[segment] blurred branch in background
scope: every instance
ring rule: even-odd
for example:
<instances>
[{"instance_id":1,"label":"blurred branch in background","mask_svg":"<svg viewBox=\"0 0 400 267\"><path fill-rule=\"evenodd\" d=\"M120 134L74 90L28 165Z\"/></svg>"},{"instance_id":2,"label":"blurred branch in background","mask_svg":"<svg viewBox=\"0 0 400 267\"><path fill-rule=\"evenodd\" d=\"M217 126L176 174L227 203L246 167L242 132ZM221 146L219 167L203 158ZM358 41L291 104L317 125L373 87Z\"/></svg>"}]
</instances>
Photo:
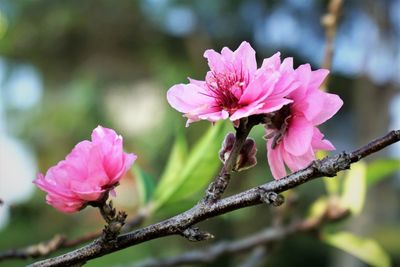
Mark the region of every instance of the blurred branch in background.
<instances>
[{"instance_id":1,"label":"blurred branch in background","mask_svg":"<svg viewBox=\"0 0 400 267\"><path fill-rule=\"evenodd\" d=\"M209 205L205 205L201 202L190 209L169 219L123 235L118 236L113 245L105 244L101 239L97 239L93 242L77 250L52 258L34 263L29 266L62 266L78 264L82 264L92 259L96 258L151 240L162 237L173 235L181 235L186 236L184 233L191 229L200 234L203 234L198 229L192 227L197 223L222 214L243 208L263 203L273 204L269 196L278 194L319 177L333 177L339 172L349 168L351 164L396 142L400 141L400 130L391 131L391 132L384 136L375 140L355 151L348 153L344 152L335 156L313 161L310 166L278 180L256 187L235 195L217 201L213 204Z\"/></svg>"},{"instance_id":2,"label":"blurred branch in background","mask_svg":"<svg viewBox=\"0 0 400 267\"><path fill-rule=\"evenodd\" d=\"M22 259L35 258L47 256L61 249L70 248L86 243L95 239L102 236L103 231L96 231L98 232L89 233L73 239L69 239L64 235L58 234L49 240L44 242L28 246L24 248L5 250L7 251L0 251L0 262L9 259ZM149 214L143 210L138 211L138 214L131 219L127 221L123 229L124 232L130 231L137 227L141 225L148 215Z\"/></svg>"},{"instance_id":3,"label":"blurred branch in background","mask_svg":"<svg viewBox=\"0 0 400 267\"><path fill-rule=\"evenodd\" d=\"M325 69L331 70L334 51L334 44L336 33L337 25L342 4L342 0L330 0L328 7L328 12L321 18L321 22L325 29L325 36L326 40L325 47L324 56L322 64L322 68ZM330 76L328 75L322 84L321 88L326 91L329 83Z\"/></svg>"},{"instance_id":4,"label":"blurred branch in background","mask_svg":"<svg viewBox=\"0 0 400 267\"><path fill-rule=\"evenodd\" d=\"M294 222L286 226L280 226L268 228L256 233L238 240L221 242L213 245L206 249L189 251L177 256L159 260L151 259L137 264L133 264L134 267L165 267L178 266L188 264L212 263L220 257L226 255L230 255L235 256L239 253L244 253L260 247L264 247L283 240L290 235L297 234L301 232L313 233L320 230L326 224L332 223L344 219L349 215L349 211L336 206L330 205L318 219L308 218L298 222ZM253 250L259 261L259 254L263 255L265 253L255 252L259 250Z\"/></svg>"},{"instance_id":5,"label":"blurred branch in background","mask_svg":"<svg viewBox=\"0 0 400 267\"><path fill-rule=\"evenodd\" d=\"M249 256L239 265L237 266L242 267L251 267L264 266L262 265L265 261L265 258L268 252L266 247L261 245L259 246L254 248L251 252Z\"/></svg>"}]
</instances>

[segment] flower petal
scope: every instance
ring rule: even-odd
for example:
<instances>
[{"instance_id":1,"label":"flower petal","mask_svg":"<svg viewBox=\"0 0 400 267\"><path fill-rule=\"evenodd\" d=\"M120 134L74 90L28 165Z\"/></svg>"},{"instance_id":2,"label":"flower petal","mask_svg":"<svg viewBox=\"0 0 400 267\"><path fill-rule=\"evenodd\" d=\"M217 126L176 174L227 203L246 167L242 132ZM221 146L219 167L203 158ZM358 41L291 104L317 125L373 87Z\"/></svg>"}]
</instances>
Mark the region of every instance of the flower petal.
<instances>
[{"instance_id":1,"label":"flower petal","mask_svg":"<svg viewBox=\"0 0 400 267\"><path fill-rule=\"evenodd\" d=\"M335 150L335 148L329 140L323 139L324 135L320 132L318 128L314 127L314 130L312 142L312 146L314 150L323 150L330 151Z\"/></svg>"},{"instance_id":2,"label":"flower petal","mask_svg":"<svg viewBox=\"0 0 400 267\"><path fill-rule=\"evenodd\" d=\"M284 148L290 153L295 156L300 156L307 152L310 147L313 134L313 127L311 123L307 121L304 117L292 117L289 124L287 131L283 138L282 142L284 143Z\"/></svg>"},{"instance_id":3,"label":"flower petal","mask_svg":"<svg viewBox=\"0 0 400 267\"><path fill-rule=\"evenodd\" d=\"M286 172L283 160L281 153L281 144L278 144L273 150L272 147L272 139L267 140L267 155L268 161L273 177L277 180L286 176Z\"/></svg>"},{"instance_id":4,"label":"flower petal","mask_svg":"<svg viewBox=\"0 0 400 267\"><path fill-rule=\"evenodd\" d=\"M315 159L315 155L311 146L304 154L296 156L288 152L287 151L282 153L282 158L283 156L284 161L293 173L294 172L306 167Z\"/></svg>"},{"instance_id":5,"label":"flower petal","mask_svg":"<svg viewBox=\"0 0 400 267\"><path fill-rule=\"evenodd\" d=\"M167 99L170 105L177 110L183 113L189 113L201 108L208 107L213 102L213 98L202 88L196 85L192 84L179 84L173 86L168 90L167 95Z\"/></svg>"},{"instance_id":6,"label":"flower petal","mask_svg":"<svg viewBox=\"0 0 400 267\"><path fill-rule=\"evenodd\" d=\"M305 117L315 125L319 125L324 122L331 118L340 109L343 104L343 102L339 96L335 94L326 93L318 90L314 90L314 91L308 94L304 101L308 104L306 108L305 106L302 111Z\"/></svg>"},{"instance_id":7,"label":"flower petal","mask_svg":"<svg viewBox=\"0 0 400 267\"><path fill-rule=\"evenodd\" d=\"M244 41L241 44L238 48L234 53L234 66L236 70L240 72L240 73L245 72L245 74L250 74L248 75L253 76L257 69L256 54L255 50L253 49L249 43Z\"/></svg>"}]
</instances>

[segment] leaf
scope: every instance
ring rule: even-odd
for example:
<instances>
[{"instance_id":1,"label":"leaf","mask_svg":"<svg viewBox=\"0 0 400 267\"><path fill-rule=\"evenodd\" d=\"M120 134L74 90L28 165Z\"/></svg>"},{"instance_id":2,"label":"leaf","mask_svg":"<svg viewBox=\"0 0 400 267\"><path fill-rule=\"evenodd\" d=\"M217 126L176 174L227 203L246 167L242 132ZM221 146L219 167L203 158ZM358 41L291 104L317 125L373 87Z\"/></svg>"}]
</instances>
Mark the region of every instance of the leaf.
<instances>
[{"instance_id":1,"label":"leaf","mask_svg":"<svg viewBox=\"0 0 400 267\"><path fill-rule=\"evenodd\" d=\"M339 192L339 187L340 179L338 179L340 174L335 178L329 177L324 177L323 182L324 180L325 188L326 190L329 195L337 195ZM320 159L321 159L327 156L328 155L326 151L317 151L317 158Z\"/></svg>"},{"instance_id":2,"label":"leaf","mask_svg":"<svg viewBox=\"0 0 400 267\"><path fill-rule=\"evenodd\" d=\"M371 239L356 236L351 233L345 232L330 233L332 234L324 233L322 237L323 241L330 245L342 250L358 258L364 262L372 266L377 267L387 267L391 266L389 257L385 251L381 247L377 242Z\"/></svg>"},{"instance_id":3,"label":"leaf","mask_svg":"<svg viewBox=\"0 0 400 267\"><path fill-rule=\"evenodd\" d=\"M139 203L140 203L142 207L143 205L148 203L152 197L154 192L155 186L155 182L153 177L149 174L142 170L138 165L134 165L132 169L133 172L136 180L137 184L139 199Z\"/></svg>"},{"instance_id":4,"label":"leaf","mask_svg":"<svg viewBox=\"0 0 400 267\"><path fill-rule=\"evenodd\" d=\"M320 218L324 215L326 211L328 206L328 202L327 198L323 197L321 197L313 203L309 210L309 215L308 213L307 219L316 219L316 220Z\"/></svg>"},{"instance_id":5,"label":"leaf","mask_svg":"<svg viewBox=\"0 0 400 267\"><path fill-rule=\"evenodd\" d=\"M213 177L221 164L218 155L219 151L228 127L226 123L223 122L211 128L199 142L195 144L189 155L188 159L182 172L184 178L174 194L171 198L171 201L179 201L188 197L204 189Z\"/></svg>"},{"instance_id":6,"label":"leaf","mask_svg":"<svg viewBox=\"0 0 400 267\"><path fill-rule=\"evenodd\" d=\"M184 136L181 132L178 132L176 138L176 139L167 162L167 164L162 174L154 194L154 207L160 206L172 195L177 183L179 183L180 175L184 165L188 152L187 144L186 140Z\"/></svg>"},{"instance_id":7,"label":"leaf","mask_svg":"<svg viewBox=\"0 0 400 267\"><path fill-rule=\"evenodd\" d=\"M372 162L368 164L367 169L367 174L366 181L367 179L367 184L370 185L374 184L380 181L398 171L400 171L400 159L380 159Z\"/></svg>"},{"instance_id":8,"label":"leaf","mask_svg":"<svg viewBox=\"0 0 400 267\"><path fill-rule=\"evenodd\" d=\"M366 192L366 170L367 168L365 162L361 161L352 165L352 168L346 174L344 179L343 188L343 192L341 198L341 202L344 207L349 209L354 215L358 215L361 211L364 205Z\"/></svg>"},{"instance_id":9,"label":"leaf","mask_svg":"<svg viewBox=\"0 0 400 267\"><path fill-rule=\"evenodd\" d=\"M194 146L187 157L186 161L180 157L185 154L184 152L183 145L178 143L173 147L177 152L172 151L165 173L161 179L154 196L154 204L153 209L155 210L166 204L168 202L175 202L186 198L204 189L204 187L210 180L220 164L218 157L218 152L225 133L226 133L226 123L219 123L209 129L206 133ZM177 162L175 163L170 163L171 159ZM169 168L170 164L173 164L174 168Z\"/></svg>"}]
</instances>

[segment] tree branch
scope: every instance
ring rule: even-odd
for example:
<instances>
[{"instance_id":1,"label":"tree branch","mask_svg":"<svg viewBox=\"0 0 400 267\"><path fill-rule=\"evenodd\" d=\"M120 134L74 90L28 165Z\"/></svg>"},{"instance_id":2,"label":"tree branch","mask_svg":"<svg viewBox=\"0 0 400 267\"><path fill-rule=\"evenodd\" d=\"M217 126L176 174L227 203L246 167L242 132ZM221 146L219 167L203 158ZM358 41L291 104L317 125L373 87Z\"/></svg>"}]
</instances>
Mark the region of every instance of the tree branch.
<instances>
[{"instance_id":1,"label":"tree branch","mask_svg":"<svg viewBox=\"0 0 400 267\"><path fill-rule=\"evenodd\" d=\"M295 187L319 177L327 176L331 177L335 176L338 172L350 168L351 164L372 153L374 153L400 140L400 130L390 132L385 136L375 140L363 147L355 151L348 153L344 152L335 156L313 161L308 167L291 174L279 180L270 182L265 184L217 201L210 205L206 205L201 201L190 209L169 219L163 221L129 233L118 236L115 242L111 244L105 243L101 239L97 239L91 243L83 247L63 255L34 263L30 266L67 266L79 263L83 263L89 260L150 240L171 235L181 235L182 229L186 229L201 221L238 209L263 203L262 197L265 192L272 192L279 193Z\"/></svg>"}]
</instances>

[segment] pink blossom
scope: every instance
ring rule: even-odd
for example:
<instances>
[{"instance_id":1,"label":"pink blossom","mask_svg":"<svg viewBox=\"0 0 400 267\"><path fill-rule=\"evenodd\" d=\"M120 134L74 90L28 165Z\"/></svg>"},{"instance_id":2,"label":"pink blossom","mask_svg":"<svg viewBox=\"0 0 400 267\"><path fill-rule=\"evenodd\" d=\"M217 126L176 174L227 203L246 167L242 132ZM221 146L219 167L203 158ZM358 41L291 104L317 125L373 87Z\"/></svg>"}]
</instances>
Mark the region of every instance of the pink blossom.
<instances>
[{"instance_id":1,"label":"pink blossom","mask_svg":"<svg viewBox=\"0 0 400 267\"><path fill-rule=\"evenodd\" d=\"M207 73L204 81L189 79L189 84L178 84L173 86L168 90L167 97L168 101L172 107L181 112L188 118L187 125L192 122L203 120L207 120L213 122L228 118L233 121L256 114L261 114L275 111L292 101L283 97L294 89L291 77L291 72L293 72L292 63L290 59L280 64L279 53L264 61L263 67L257 70L256 58L254 49L247 42L243 42L236 51L232 51L228 48L224 47L220 54L213 50L206 50L204 56L208 61L210 69ZM279 65L276 64L279 59Z\"/></svg>"},{"instance_id":2,"label":"pink blossom","mask_svg":"<svg viewBox=\"0 0 400 267\"><path fill-rule=\"evenodd\" d=\"M312 72L310 65L306 64L296 69L294 76L297 82L297 88L285 97L294 101L290 104L285 106L280 110L267 115L270 120L266 125L266 132L268 156L268 161L273 175L276 180L286 176L285 164L292 171L296 171L305 167L315 158L315 150L334 150L334 147L315 126L319 125L329 119L339 110L343 103L339 96L323 92L319 88L322 82L328 74L329 70L321 69Z\"/></svg>"},{"instance_id":3,"label":"pink blossom","mask_svg":"<svg viewBox=\"0 0 400 267\"><path fill-rule=\"evenodd\" d=\"M90 202L94 202L100 199L117 185L122 176L130 169L137 156L133 154L124 153L123 148L123 140L121 136L116 134L114 130L98 126L92 133L92 141L83 141L77 144L65 160L60 161L57 165L50 168L45 175L39 173L37 179L33 181L38 187L47 193L46 199L48 204L62 212L70 213L78 211L83 208Z\"/></svg>"}]
</instances>

